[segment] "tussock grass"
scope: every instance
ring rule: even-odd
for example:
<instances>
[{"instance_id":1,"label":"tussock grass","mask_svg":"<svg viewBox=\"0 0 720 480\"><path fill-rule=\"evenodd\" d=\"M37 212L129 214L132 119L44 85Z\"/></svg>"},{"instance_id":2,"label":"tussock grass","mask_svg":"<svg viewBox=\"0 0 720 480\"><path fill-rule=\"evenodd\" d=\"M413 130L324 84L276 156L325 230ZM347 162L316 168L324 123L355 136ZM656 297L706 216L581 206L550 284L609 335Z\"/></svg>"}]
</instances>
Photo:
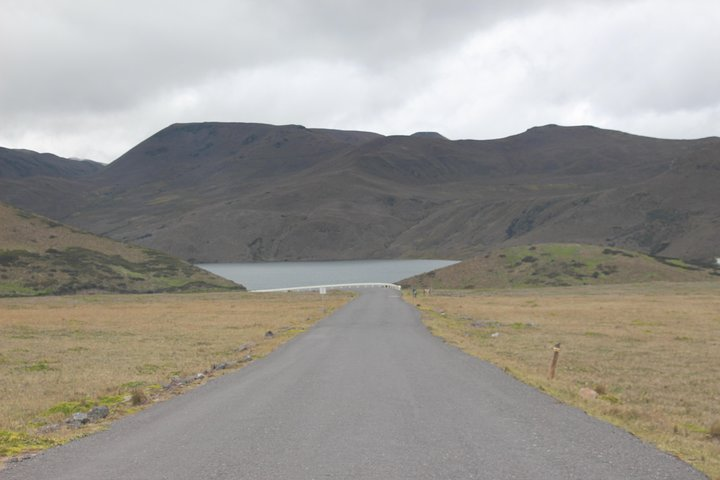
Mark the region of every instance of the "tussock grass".
<instances>
[{"instance_id":1,"label":"tussock grass","mask_svg":"<svg viewBox=\"0 0 720 480\"><path fill-rule=\"evenodd\" d=\"M472 291L445 291L412 300L421 305L424 321L432 332L469 353L496 364L518 378L564 401L623 428L692 464L715 479L720 479L720 443L717 420L720 416L720 284L710 283L670 283L560 288L486 292ZM562 347L555 381L547 378L553 345L560 342ZM582 386L595 389L600 397L592 401L582 400L577 393Z\"/></svg>"},{"instance_id":2,"label":"tussock grass","mask_svg":"<svg viewBox=\"0 0 720 480\"><path fill-rule=\"evenodd\" d=\"M213 364L241 359L247 355L257 358L262 357L348 300L350 294L332 293L321 297L311 293L283 294L260 294L229 292L208 294L107 295L0 299L0 457L41 449L95 429L96 424L75 431L64 427L46 434L40 433L45 426L61 422L74 412L86 411L96 404L110 406L112 418L132 411L158 397L172 376L186 377L208 369ZM264 337L268 329L276 333L271 338Z\"/></svg>"}]
</instances>

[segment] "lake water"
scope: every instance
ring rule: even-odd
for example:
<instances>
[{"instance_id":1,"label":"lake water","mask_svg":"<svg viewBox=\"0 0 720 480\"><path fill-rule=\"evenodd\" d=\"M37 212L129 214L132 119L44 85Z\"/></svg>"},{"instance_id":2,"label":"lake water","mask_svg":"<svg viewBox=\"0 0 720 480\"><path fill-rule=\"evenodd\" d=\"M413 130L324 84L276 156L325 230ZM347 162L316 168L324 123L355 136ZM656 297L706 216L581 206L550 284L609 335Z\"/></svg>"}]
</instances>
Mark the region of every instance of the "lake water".
<instances>
[{"instance_id":1,"label":"lake water","mask_svg":"<svg viewBox=\"0 0 720 480\"><path fill-rule=\"evenodd\" d=\"M249 290L270 289L335 284L376 282L393 283L412 276L456 263L456 261L444 260L359 260L355 261L278 262L258 263L229 263L199 264L198 266L218 275L244 285Z\"/></svg>"}]
</instances>

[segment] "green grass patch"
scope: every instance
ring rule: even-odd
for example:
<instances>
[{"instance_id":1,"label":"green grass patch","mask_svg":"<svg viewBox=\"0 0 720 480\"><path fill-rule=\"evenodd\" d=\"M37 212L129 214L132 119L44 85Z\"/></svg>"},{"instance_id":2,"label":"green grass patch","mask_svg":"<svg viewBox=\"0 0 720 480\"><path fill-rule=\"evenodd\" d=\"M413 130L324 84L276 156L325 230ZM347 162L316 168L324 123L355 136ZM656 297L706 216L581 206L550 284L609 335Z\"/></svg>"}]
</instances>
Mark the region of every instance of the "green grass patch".
<instances>
[{"instance_id":1,"label":"green grass patch","mask_svg":"<svg viewBox=\"0 0 720 480\"><path fill-rule=\"evenodd\" d=\"M4 430L0 430L0 457L11 457L23 453L45 449L56 445L58 443L51 439L33 436L18 432Z\"/></svg>"},{"instance_id":2,"label":"green grass patch","mask_svg":"<svg viewBox=\"0 0 720 480\"><path fill-rule=\"evenodd\" d=\"M46 294L47 290L38 289L31 287L26 286L19 282L13 281L0 281L0 296L31 296L42 295Z\"/></svg>"},{"instance_id":3,"label":"green grass patch","mask_svg":"<svg viewBox=\"0 0 720 480\"><path fill-rule=\"evenodd\" d=\"M117 405L124 401L124 395L109 395L98 398L96 404L102 406L107 406L109 407Z\"/></svg>"},{"instance_id":4,"label":"green grass patch","mask_svg":"<svg viewBox=\"0 0 720 480\"><path fill-rule=\"evenodd\" d=\"M60 414L67 416L80 412L86 412L95 406L106 406L111 407L119 404L124 401L124 395L118 395L109 395L100 397L96 400L86 399L75 401L70 401L62 402L53 406L44 412L44 416L48 416Z\"/></svg>"},{"instance_id":5,"label":"green grass patch","mask_svg":"<svg viewBox=\"0 0 720 480\"><path fill-rule=\"evenodd\" d=\"M64 402L57 404L50 408L45 412L47 416L48 415L60 414L67 415L72 415L73 413L84 412L92 408L93 404L90 400L86 399L80 401L72 401Z\"/></svg>"},{"instance_id":6,"label":"green grass patch","mask_svg":"<svg viewBox=\"0 0 720 480\"><path fill-rule=\"evenodd\" d=\"M43 360L30 365L26 365L24 368L25 371L32 372L43 372L52 370L52 367L48 363L48 362Z\"/></svg>"},{"instance_id":7,"label":"green grass patch","mask_svg":"<svg viewBox=\"0 0 720 480\"><path fill-rule=\"evenodd\" d=\"M707 434L709 433L709 429L705 427L691 423L686 423L681 426L687 431L696 433Z\"/></svg>"}]
</instances>

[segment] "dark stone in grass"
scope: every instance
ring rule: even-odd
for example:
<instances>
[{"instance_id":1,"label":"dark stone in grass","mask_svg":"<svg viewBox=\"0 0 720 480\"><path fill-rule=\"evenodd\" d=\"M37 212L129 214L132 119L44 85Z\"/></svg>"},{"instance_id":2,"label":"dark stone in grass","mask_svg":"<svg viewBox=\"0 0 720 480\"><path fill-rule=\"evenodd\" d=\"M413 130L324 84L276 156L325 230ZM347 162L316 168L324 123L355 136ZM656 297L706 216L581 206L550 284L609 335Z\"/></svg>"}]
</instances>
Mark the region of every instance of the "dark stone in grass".
<instances>
[{"instance_id":1,"label":"dark stone in grass","mask_svg":"<svg viewBox=\"0 0 720 480\"><path fill-rule=\"evenodd\" d=\"M47 425L42 426L36 431L41 434L53 433L53 432L57 431L61 428L61 424L49 424Z\"/></svg>"},{"instance_id":2,"label":"dark stone in grass","mask_svg":"<svg viewBox=\"0 0 720 480\"><path fill-rule=\"evenodd\" d=\"M274 333L270 330L266 332L265 335L266 338L270 338L274 337Z\"/></svg>"},{"instance_id":3,"label":"dark stone in grass","mask_svg":"<svg viewBox=\"0 0 720 480\"><path fill-rule=\"evenodd\" d=\"M252 343L246 343L238 347L235 351L238 352L243 352L252 348L256 345L255 344L251 342Z\"/></svg>"},{"instance_id":4,"label":"dark stone in grass","mask_svg":"<svg viewBox=\"0 0 720 480\"><path fill-rule=\"evenodd\" d=\"M10 463L18 463L27 460L31 459L34 455L30 454L24 454L15 457L9 458L7 461Z\"/></svg>"},{"instance_id":5,"label":"dark stone in grass","mask_svg":"<svg viewBox=\"0 0 720 480\"><path fill-rule=\"evenodd\" d=\"M227 361L217 364L213 364L210 371L214 371L227 369L236 366L238 362L236 361Z\"/></svg>"},{"instance_id":6,"label":"dark stone in grass","mask_svg":"<svg viewBox=\"0 0 720 480\"><path fill-rule=\"evenodd\" d=\"M72 421L76 421L84 424L89 422L89 418L87 414L88 413L79 412L72 414Z\"/></svg>"},{"instance_id":7,"label":"dark stone in grass","mask_svg":"<svg viewBox=\"0 0 720 480\"><path fill-rule=\"evenodd\" d=\"M76 412L72 416L65 421L71 428L78 428L83 425L89 423L90 420L87 413L82 412Z\"/></svg>"},{"instance_id":8,"label":"dark stone in grass","mask_svg":"<svg viewBox=\"0 0 720 480\"><path fill-rule=\"evenodd\" d=\"M491 327L496 328L501 326L502 325L498 322L494 321L475 321L471 323L471 326L478 328L486 328Z\"/></svg>"},{"instance_id":9,"label":"dark stone in grass","mask_svg":"<svg viewBox=\"0 0 720 480\"><path fill-rule=\"evenodd\" d=\"M173 388L176 387L184 385L184 379L183 379L178 376L172 376L169 383L163 386L164 389L168 390Z\"/></svg>"},{"instance_id":10,"label":"dark stone in grass","mask_svg":"<svg viewBox=\"0 0 720 480\"><path fill-rule=\"evenodd\" d=\"M105 406L95 406L89 411L87 415L90 422L96 422L108 416L109 414L109 407Z\"/></svg>"}]
</instances>

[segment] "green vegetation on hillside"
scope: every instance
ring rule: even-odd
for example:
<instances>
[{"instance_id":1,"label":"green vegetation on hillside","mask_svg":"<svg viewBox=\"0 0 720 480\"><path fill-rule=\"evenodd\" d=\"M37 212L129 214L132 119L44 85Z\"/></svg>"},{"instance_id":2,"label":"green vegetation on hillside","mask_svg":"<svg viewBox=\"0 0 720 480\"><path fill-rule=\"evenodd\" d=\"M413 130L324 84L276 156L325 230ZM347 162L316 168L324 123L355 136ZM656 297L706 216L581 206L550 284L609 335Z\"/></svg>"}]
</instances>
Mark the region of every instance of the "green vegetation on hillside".
<instances>
[{"instance_id":1,"label":"green vegetation on hillside","mask_svg":"<svg viewBox=\"0 0 720 480\"><path fill-rule=\"evenodd\" d=\"M428 288L451 289L512 288L633 283L659 281L702 281L717 278L717 271L688 264L680 260L647 255L622 249L576 244L538 244L538 245L510 247L470 259L455 265L404 280L402 285Z\"/></svg>"},{"instance_id":2,"label":"green vegetation on hillside","mask_svg":"<svg viewBox=\"0 0 720 480\"><path fill-rule=\"evenodd\" d=\"M70 228L44 218L0 204L0 221L3 227L0 237L0 296L25 296L67 294L82 292L94 292L146 293L159 292L225 290L241 289L238 285L209 273L190 264L156 251L127 245Z\"/></svg>"}]
</instances>

